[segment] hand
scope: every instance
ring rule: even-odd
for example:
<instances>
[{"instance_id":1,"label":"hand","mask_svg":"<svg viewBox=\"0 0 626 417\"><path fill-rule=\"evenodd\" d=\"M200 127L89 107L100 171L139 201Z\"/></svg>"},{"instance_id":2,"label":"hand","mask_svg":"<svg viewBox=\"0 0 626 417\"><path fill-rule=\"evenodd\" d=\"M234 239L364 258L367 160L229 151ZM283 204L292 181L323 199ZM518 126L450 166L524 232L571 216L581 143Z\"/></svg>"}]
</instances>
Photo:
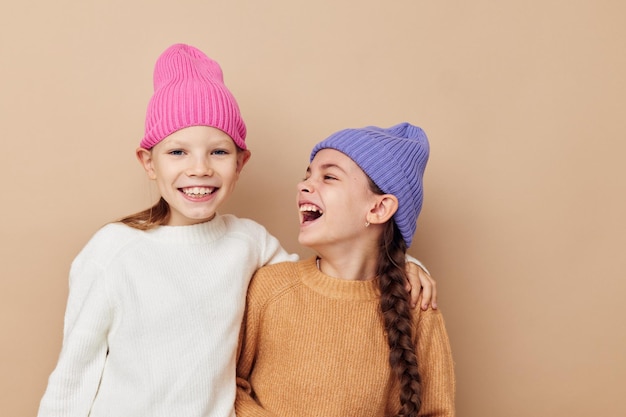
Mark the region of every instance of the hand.
<instances>
[{"instance_id":1,"label":"hand","mask_svg":"<svg viewBox=\"0 0 626 417\"><path fill-rule=\"evenodd\" d=\"M414 308L416 307L421 295L421 309L425 311L431 305L433 309L437 309L437 298L436 283L434 279L429 275L427 271L415 263L408 261L406 265L408 280L406 288L410 295L410 305Z\"/></svg>"}]
</instances>

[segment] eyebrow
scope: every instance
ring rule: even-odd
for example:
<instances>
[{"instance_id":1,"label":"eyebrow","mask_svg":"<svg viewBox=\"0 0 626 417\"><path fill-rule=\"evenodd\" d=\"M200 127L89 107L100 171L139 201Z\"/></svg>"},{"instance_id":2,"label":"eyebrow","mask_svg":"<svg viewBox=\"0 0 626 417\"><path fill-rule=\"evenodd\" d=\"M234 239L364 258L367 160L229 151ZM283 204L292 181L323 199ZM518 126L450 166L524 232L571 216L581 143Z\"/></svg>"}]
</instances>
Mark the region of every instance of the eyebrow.
<instances>
[{"instance_id":1,"label":"eyebrow","mask_svg":"<svg viewBox=\"0 0 626 417\"><path fill-rule=\"evenodd\" d=\"M320 166L320 169L325 169L336 168L345 173L347 173L341 166L333 163L327 163ZM311 167L307 168L307 172L310 172L310 168Z\"/></svg>"},{"instance_id":2,"label":"eyebrow","mask_svg":"<svg viewBox=\"0 0 626 417\"><path fill-rule=\"evenodd\" d=\"M225 139L220 138L211 141L209 145L210 147L215 148L228 147L231 143L236 149L237 147L231 139ZM170 147L180 147L189 146L190 144L189 140L185 139L173 138L170 142Z\"/></svg>"}]
</instances>

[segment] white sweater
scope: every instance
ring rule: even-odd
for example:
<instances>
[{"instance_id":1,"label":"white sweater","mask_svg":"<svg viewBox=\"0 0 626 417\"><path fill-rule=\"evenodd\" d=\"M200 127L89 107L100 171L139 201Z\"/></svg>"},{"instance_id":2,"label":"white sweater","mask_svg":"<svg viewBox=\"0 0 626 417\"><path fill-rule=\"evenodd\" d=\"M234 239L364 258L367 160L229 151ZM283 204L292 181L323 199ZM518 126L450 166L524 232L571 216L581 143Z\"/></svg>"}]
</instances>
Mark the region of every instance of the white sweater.
<instances>
[{"instance_id":1,"label":"white sweater","mask_svg":"<svg viewBox=\"0 0 626 417\"><path fill-rule=\"evenodd\" d=\"M297 260L297 255L288 255L273 236L257 223L229 215L222 215L204 224L175 227L162 226L149 231L140 231L121 224L109 224L98 231L74 260L70 274L70 288L65 319L63 347L56 368L49 378L48 386L40 404L39 417L58 416L87 417L194 417L199 416L234 417L236 351L248 283L255 270L265 264Z\"/></svg>"}]
</instances>

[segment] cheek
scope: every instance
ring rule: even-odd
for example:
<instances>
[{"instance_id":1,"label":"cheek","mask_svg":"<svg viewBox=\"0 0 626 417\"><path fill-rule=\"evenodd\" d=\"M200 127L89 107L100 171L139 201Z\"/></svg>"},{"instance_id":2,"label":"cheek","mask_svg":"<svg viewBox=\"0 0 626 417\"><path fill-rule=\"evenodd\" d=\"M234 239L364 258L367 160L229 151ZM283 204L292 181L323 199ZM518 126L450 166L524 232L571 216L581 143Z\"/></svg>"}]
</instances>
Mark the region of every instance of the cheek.
<instances>
[{"instance_id":1,"label":"cheek","mask_svg":"<svg viewBox=\"0 0 626 417\"><path fill-rule=\"evenodd\" d=\"M151 168L149 172L149 177L150 175L152 179L161 179L161 180L169 176L167 168L161 164L155 163L153 163Z\"/></svg>"},{"instance_id":2,"label":"cheek","mask_svg":"<svg viewBox=\"0 0 626 417\"><path fill-rule=\"evenodd\" d=\"M361 195L352 195L352 198L347 202L346 209L348 212L352 214L351 218L353 219L355 224L365 223L368 213L372 206L371 201L367 196Z\"/></svg>"},{"instance_id":3,"label":"cheek","mask_svg":"<svg viewBox=\"0 0 626 417\"><path fill-rule=\"evenodd\" d=\"M178 161L156 161L152 166L152 179L157 181L166 185L170 185L185 175L186 168L182 162Z\"/></svg>"},{"instance_id":4,"label":"cheek","mask_svg":"<svg viewBox=\"0 0 626 417\"><path fill-rule=\"evenodd\" d=\"M333 195L331 199L324 201L328 208L332 208L334 213L332 217L338 221L348 224L353 224L358 219L364 219L367 211L367 207L359 197L352 194L344 193L340 193L340 195Z\"/></svg>"},{"instance_id":5,"label":"cheek","mask_svg":"<svg viewBox=\"0 0 626 417\"><path fill-rule=\"evenodd\" d=\"M220 175L224 181L231 182L231 186L234 186L239 178L240 172L235 161L230 161L227 163L221 164L219 168Z\"/></svg>"}]
</instances>

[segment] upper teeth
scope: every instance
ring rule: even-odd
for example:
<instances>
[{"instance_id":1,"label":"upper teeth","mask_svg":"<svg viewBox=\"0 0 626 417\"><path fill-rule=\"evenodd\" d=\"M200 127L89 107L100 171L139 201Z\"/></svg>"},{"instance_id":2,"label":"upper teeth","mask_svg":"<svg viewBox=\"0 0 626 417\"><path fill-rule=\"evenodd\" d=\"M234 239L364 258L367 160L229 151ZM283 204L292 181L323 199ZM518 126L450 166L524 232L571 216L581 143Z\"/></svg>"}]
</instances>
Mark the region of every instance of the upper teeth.
<instances>
[{"instance_id":1,"label":"upper teeth","mask_svg":"<svg viewBox=\"0 0 626 417\"><path fill-rule=\"evenodd\" d=\"M188 195L193 194L197 195L204 194L208 194L212 193L214 189L213 188L205 187L189 187L191 188L186 188L182 189L183 192Z\"/></svg>"},{"instance_id":2,"label":"upper teeth","mask_svg":"<svg viewBox=\"0 0 626 417\"><path fill-rule=\"evenodd\" d=\"M313 212L322 212L317 206L310 204L304 204L299 207L300 212L306 212L304 211Z\"/></svg>"}]
</instances>

